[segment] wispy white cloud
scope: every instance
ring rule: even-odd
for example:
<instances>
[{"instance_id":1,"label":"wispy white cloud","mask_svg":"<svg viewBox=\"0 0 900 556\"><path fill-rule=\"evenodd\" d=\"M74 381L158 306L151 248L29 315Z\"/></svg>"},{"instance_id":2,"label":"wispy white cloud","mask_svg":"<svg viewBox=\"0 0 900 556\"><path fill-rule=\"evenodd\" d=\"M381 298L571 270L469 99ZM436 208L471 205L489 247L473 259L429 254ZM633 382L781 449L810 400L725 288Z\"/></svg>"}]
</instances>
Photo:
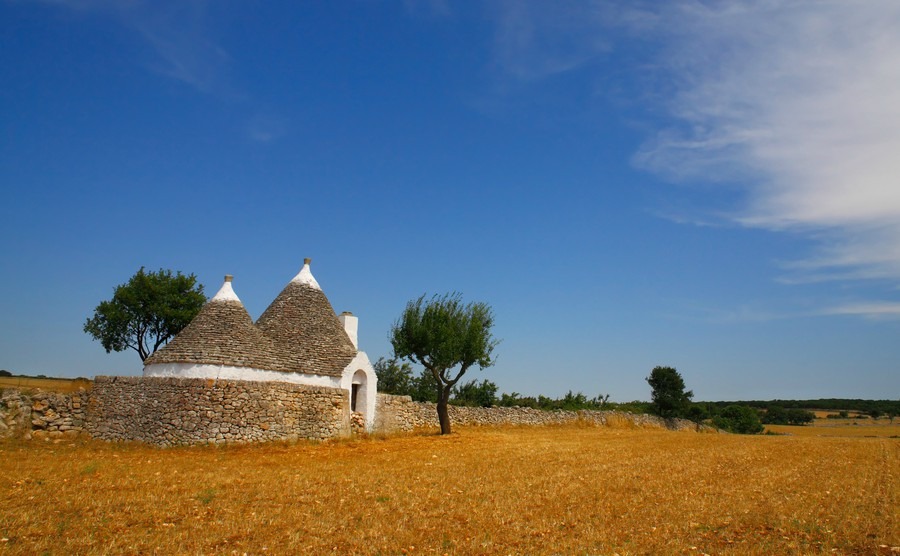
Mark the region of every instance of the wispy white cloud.
<instances>
[{"instance_id":1,"label":"wispy white cloud","mask_svg":"<svg viewBox=\"0 0 900 556\"><path fill-rule=\"evenodd\" d=\"M790 263L790 281L900 277L900 103L896 103L900 80L900 4L889 0L865 2L731 1L705 3L683 1L660 10L660 24L653 31L660 44L658 65L671 79L673 93L665 105L670 120L634 157L638 165L676 180L737 182L748 190L748 202L734 212L733 219L742 225L809 235L818 242L819 250L803 260Z\"/></svg>"},{"instance_id":2,"label":"wispy white cloud","mask_svg":"<svg viewBox=\"0 0 900 556\"><path fill-rule=\"evenodd\" d=\"M200 93L233 103L246 105L252 100L235 86L231 78L232 58L216 38L215 21L221 19L221 13L212 14L217 4L202 0L153 1L147 0L41 0L42 2L86 16L105 17L126 29L142 44L146 46L147 57L139 62L151 71L182 83ZM246 126L247 137L254 142L267 143L277 140L286 133L285 120L270 112L263 114L257 113L249 117Z\"/></svg>"},{"instance_id":3,"label":"wispy white cloud","mask_svg":"<svg viewBox=\"0 0 900 556\"><path fill-rule=\"evenodd\" d=\"M135 32L140 39L149 46L155 57L147 62L148 69L182 82L201 92L223 96L239 96L231 88L228 77L230 58L226 51L216 42L208 25L210 4L203 0L163 1L131 0L41 0L45 3L85 14L96 14L111 18L119 24Z\"/></svg>"},{"instance_id":4,"label":"wispy white cloud","mask_svg":"<svg viewBox=\"0 0 900 556\"><path fill-rule=\"evenodd\" d=\"M889 301L883 302L865 302L848 304L832 307L823 311L822 314L833 315L844 315L861 316L873 319L895 319L900 318L900 303Z\"/></svg>"},{"instance_id":5,"label":"wispy white cloud","mask_svg":"<svg viewBox=\"0 0 900 556\"><path fill-rule=\"evenodd\" d=\"M258 114L251 118L248 125L248 133L251 140L260 143L268 143L277 139L284 135L286 131L286 125L284 120L268 114Z\"/></svg>"},{"instance_id":6,"label":"wispy white cloud","mask_svg":"<svg viewBox=\"0 0 900 556\"><path fill-rule=\"evenodd\" d=\"M606 26L613 12L606 3L588 2L570 2L563 5L545 2L526 2L515 0L505 0L494 5L497 30L494 40L494 62L502 72L517 79L529 81L567 72L582 66L594 58L609 52L613 43L602 33L597 33L598 29Z\"/></svg>"},{"instance_id":7,"label":"wispy white cloud","mask_svg":"<svg viewBox=\"0 0 900 556\"><path fill-rule=\"evenodd\" d=\"M679 0L663 3L592 0L548 4L518 0L498 3L495 61L506 75L525 82L585 68L591 59L614 54L621 41L641 45L642 59L629 61L630 67L638 67L633 94L646 103L647 112L653 115L655 131L634 156L636 166L682 183L726 184L743 189L742 203L716 211L738 225L791 233L814 240L818 248L808 256L787 266L786 282L900 277L900 121L900 4L894 0L872 0L862 3L839 0Z\"/></svg>"},{"instance_id":8,"label":"wispy white cloud","mask_svg":"<svg viewBox=\"0 0 900 556\"><path fill-rule=\"evenodd\" d=\"M675 0L668 2L610 0L552 3L517 0L497 3L494 62L505 77L526 84L572 71L592 71L591 61L603 58L615 65L619 51L628 51L629 106L646 110L642 128L652 130L633 158L634 165L675 182L701 186L695 198L709 197L706 211L683 206L656 211L658 216L690 225L735 225L784 233L806 240L812 246L805 256L781 263L783 283L882 281L895 284L900 276L900 101L900 1L872 0L863 3L840 0ZM899 304L877 300L816 309L809 306L793 311L758 311L745 308L714 315L714 319L734 322L829 315L854 315L876 318L896 316Z\"/></svg>"},{"instance_id":9,"label":"wispy white cloud","mask_svg":"<svg viewBox=\"0 0 900 556\"><path fill-rule=\"evenodd\" d=\"M131 23L153 49L159 58L150 64L151 69L161 74L180 81L204 93L211 93L223 96L236 96L227 77L230 58L226 51L203 33L193 28L189 20L181 26L166 23L178 17L169 15L155 19L148 19L138 15L133 15Z\"/></svg>"},{"instance_id":10,"label":"wispy white cloud","mask_svg":"<svg viewBox=\"0 0 900 556\"><path fill-rule=\"evenodd\" d=\"M686 319L715 324L748 324L829 316L837 316L860 317L873 320L889 320L900 319L900 302L883 300L843 302L823 307L815 307L808 299L792 308L778 307L766 307L763 302L745 303L729 308L713 307L702 304L697 304L681 307L679 311L665 315L674 320Z\"/></svg>"}]
</instances>

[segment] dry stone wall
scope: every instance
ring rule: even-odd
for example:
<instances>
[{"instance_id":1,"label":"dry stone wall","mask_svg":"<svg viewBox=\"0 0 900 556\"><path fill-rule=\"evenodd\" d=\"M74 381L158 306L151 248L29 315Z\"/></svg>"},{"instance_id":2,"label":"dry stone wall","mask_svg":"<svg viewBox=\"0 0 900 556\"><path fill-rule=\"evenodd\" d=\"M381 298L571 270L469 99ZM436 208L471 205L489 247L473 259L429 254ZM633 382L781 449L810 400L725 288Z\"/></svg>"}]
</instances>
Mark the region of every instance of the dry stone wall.
<instances>
[{"instance_id":1,"label":"dry stone wall","mask_svg":"<svg viewBox=\"0 0 900 556\"><path fill-rule=\"evenodd\" d=\"M29 438L51 438L74 437L84 431L87 401L87 391L83 389L73 393L65 394L38 390L28 393L18 389L5 389L0 396L0 438L18 437Z\"/></svg>"},{"instance_id":2,"label":"dry stone wall","mask_svg":"<svg viewBox=\"0 0 900 556\"><path fill-rule=\"evenodd\" d=\"M99 377L95 379L88 406L87 431L95 438L114 441L137 440L161 446L206 443L239 443L278 440L311 439L321 440L350 435L349 399L342 389L286 383L152 377Z\"/></svg>"},{"instance_id":3,"label":"dry stone wall","mask_svg":"<svg viewBox=\"0 0 900 556\"><path fill-rule=\"evenodd\" d=\"M693 422L681 419L666 420L652 415L627 413L615 411L603 411L585 410L573 411L559 410L551 411L522 407L465 407L452 406L448 408L451 421L454 425L548 425L582 421L604 426L615 426L661 428L673 430L697 430L697 425ZM378 393L376 404L376 431L385 433L409 431L422 427L439 427L435 403L423 402L413 402L409 396L397 396ZM704 426L704 430L714 430Z\"/></svg>"},{"instance_id":4,"label":"dry stone wall","mask_svg":"<svg viewBox=\"0 0 900 556\"><path fill-rule=\"evenodd\" d=\"M284 383L161 377L99 377L95 379L92 389L66 394L41 391L27 392L8 388L0 393L0 438L14 437L56 439L73 437L85 432L98 439L117 441L137 440L160 446L213 443L238 443L301 439L323 440L364 432L363 415L350 412L347 391L335 388ZM605 426L663 428L675 430L696 430L698 425L686 420L666 420L650 415L637 415L612 411L549 411L520 407L463 407L449 406L450 417L454 425L549 425L580 421ZM438 426L436 404L414 402L407 396L396 396L379 393L376 398L375 432L388 434Z\"/></svg>"}]
</instances>

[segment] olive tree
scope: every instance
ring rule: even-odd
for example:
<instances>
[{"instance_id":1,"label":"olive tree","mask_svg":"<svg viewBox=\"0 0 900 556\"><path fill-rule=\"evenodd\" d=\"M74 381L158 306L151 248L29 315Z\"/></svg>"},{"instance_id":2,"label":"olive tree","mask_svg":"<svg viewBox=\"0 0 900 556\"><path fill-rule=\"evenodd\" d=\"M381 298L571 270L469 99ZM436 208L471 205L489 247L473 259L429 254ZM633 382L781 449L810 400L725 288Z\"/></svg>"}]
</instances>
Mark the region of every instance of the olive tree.
<instances>
[{"instance_id":1,"label":"olive tree","mask_svg":"<svg viewBox=\"0 0 900 556\"><path fill-rule=\"evenodd\" d=\"M92 317L88 318L83 330L101 343L107 353L135 349L143 361L189 324L200 310L206 301L202 285L197 283L195 276L164 270L146 272L142 268L126 283L116 287L111 300L101 302L95 309Z\"/></svg>"},{"instance_id":2,"label":"olive tree","mask_svg":"<svg viewBox=\"0 0 900 556\"><path fill-rule=\"evenodd\" d=\"M448 408L449 399L453 388L471 366L475 365L483 369L494 364L493 352L499 341L492 337L491 329L495 321L490 305L480 302L463 303L460 293L451 293L426 299L425 295L408 303L400 318L393 324L390 334L390 340L396 357L420 364L436 380L437 412L442 434L449 434L451 430Z\"/></svg>"},{"instance_id":3,"label":"olive tree","mask_svg":"<svg viewBox=\"0 0 900 556\"><path fill-rule=\"evenodd\" d=\"M693 391L685 391L685 383L679 372L673 367L656 366L651 372L650 376L645 379L651 387L652 404L653 412L664 418L685 417L693 397Z\"/></svg>"}]
</instances>

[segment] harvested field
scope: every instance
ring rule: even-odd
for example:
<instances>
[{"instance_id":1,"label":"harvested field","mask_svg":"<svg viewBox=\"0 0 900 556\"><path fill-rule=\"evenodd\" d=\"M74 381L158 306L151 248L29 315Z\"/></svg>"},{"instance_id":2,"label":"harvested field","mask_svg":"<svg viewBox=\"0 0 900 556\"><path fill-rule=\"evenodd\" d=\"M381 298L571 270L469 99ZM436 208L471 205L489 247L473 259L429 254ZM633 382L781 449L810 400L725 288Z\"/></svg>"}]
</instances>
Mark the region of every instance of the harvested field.
<instances>
[{"instance_id":1,"label":"harvested field","mask_svg":"<svg viewBox=\"0 0 900 556\"><path fill-rule=\"evenodd\" d=\"M803 426L785 425L766 425L766 430L778 434L797 436L822 436L845 437L871 437L900 438L900 420L895 419L893 424L887 419L872 420L840 419L816 419L812 424Z\"/></svg>"},{"instance_id":2,"label":"harvested field","mask_svg":"<svg viewBox=\"0 0 900 556\"><path fill-rule=\"evenodd\" d=\"M90 389L93 384L91 380L83 379L39 378L29 377L0 377L0 391L4 388L15 388L23 390L40 389L55 392L65 393L76 392L81 388Z\"/></svg>"},{"instance_id":3,"label":"harvested field","mask_svg":"<svg viewBox=\"0 0 900 556\"><path fill-rule=\"evenodd\" d=\"M726 435L568 425L509 428L461 428L452 436L419 435L316 444L158 449L130 444L19 442L0 445L0 554L288 554L704 554L887 554L900 545L897 511L900 500L900 441L889 439Z\"/></svg>"}]
</instances>

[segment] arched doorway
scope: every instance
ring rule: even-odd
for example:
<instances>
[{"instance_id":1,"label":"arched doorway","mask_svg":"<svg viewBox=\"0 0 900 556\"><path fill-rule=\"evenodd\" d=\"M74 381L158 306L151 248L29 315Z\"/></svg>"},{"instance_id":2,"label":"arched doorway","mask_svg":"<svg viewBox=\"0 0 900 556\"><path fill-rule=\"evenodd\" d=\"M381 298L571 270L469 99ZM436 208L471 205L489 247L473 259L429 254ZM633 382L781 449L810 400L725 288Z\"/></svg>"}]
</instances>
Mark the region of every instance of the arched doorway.
<instances>
[{"instance_id":1,"label":"arched doorway","mask_svg":"<svg viewBox=\"0 0 900 556\"><path fill-rule=\"evenodd\" d=\"M351 383L350 401L351 411L359 413L366 417L368 406L368 383L366 373L362 370L357 370L353 375Z\"/></svg>"}]
</instances>

